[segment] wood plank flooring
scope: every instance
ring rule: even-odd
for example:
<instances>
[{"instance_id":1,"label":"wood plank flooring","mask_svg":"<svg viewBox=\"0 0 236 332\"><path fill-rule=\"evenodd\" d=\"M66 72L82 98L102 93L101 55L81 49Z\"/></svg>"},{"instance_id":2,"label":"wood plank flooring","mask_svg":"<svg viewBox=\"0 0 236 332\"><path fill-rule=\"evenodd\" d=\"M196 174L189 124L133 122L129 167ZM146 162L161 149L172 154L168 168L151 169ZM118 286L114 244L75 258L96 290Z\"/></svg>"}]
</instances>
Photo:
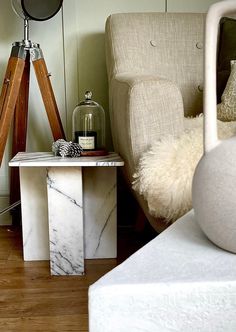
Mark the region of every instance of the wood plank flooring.
<instances>
[{"instance_id":1,"label":"wood plank flooring","mask_svg":"<svg viewBox=\"0 0 236 332\"><path fill-rule=\"evenodd\" d=\"M24 332L37 332L88 331L88 287L106 273L126 258L144 244L148 240L141 237L135 237L133 232L125 230L119 232L118 243L119 243L118 250L119 255L118 259L86 260L86 274L83 276L49 276L49 262L45 261L29 262L24 262L22 256L22 249L21 232L18 228L9 229L9 227L1 226L0 229L0 331L5 332L15 331Z\"/></svg>"}]
</instances>

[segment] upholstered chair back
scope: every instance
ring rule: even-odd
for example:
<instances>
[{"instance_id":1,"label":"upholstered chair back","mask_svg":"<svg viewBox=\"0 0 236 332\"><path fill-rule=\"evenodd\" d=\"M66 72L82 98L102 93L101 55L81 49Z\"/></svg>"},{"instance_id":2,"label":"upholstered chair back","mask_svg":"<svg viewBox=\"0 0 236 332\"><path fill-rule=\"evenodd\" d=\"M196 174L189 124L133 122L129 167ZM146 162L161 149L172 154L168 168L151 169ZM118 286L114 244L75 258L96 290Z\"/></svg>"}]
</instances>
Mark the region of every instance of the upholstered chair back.
<instances>
[{"instance_id":1,"label":"upholstered chair back","mask_svg":"<svg viewBox=\"0 0 236 332\"><path fill-rule=\"evenodd\" d=\"M157 75L173 82L178 86L182 94L183 99L185 116L195 115L202 112L203 86L203 56L204 26L205 14L193 13L127 13L125 14L114 14L109 17L106 26L107 49L107 63L109 82L116 75L128 73Z\"/></svg>"}]
</instances>

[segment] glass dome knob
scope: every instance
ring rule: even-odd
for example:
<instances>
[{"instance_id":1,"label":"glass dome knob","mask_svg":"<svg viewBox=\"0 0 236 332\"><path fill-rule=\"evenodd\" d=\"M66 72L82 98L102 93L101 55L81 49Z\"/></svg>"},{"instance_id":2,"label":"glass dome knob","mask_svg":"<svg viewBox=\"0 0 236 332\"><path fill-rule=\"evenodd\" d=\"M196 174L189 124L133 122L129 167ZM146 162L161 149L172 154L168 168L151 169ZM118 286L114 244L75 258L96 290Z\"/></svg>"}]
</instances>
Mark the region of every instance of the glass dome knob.
<instances>
[{"instance_id":1,"label":"glass dome knob","mask_svg":"<svg viewBox=\"0 0 236 332\"><path fill-rule=\"evenodd\" d=\"M85 99L87 100L91 100L92 98L92 92L90 91L86 91L85 94Z\"/></svg>"}]
</instances>

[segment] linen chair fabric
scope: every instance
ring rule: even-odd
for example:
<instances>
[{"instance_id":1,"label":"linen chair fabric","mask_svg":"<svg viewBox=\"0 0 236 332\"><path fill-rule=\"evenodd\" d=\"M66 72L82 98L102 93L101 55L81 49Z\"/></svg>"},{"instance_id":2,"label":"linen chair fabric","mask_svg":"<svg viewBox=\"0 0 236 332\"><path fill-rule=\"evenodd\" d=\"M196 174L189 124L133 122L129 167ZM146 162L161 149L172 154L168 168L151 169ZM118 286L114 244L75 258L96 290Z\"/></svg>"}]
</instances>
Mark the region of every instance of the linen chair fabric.
<instances>
[{"instance_id":1,"label":"linen chair fabric","mask_svg":"<svg viewBox=\"0 0 236 332\"><path fill-rule=\"evenodd\" d=\"M194 116L202 112L203 68L203 47L205 14L191 13L126 13L122 14L113 14L107 19L105 32L106 52L106 58L109 87L109 96L111 127L114 147L115 151L119 153L125 161L125 175L129 184L131 185L133 173L141 155L145 153L153 142L167 135L178 135L182 133L184 116ZM146 202L136 193L138 200L150 222L159 231L161 226L148 212Z\"/></svg>"}]
</instances>

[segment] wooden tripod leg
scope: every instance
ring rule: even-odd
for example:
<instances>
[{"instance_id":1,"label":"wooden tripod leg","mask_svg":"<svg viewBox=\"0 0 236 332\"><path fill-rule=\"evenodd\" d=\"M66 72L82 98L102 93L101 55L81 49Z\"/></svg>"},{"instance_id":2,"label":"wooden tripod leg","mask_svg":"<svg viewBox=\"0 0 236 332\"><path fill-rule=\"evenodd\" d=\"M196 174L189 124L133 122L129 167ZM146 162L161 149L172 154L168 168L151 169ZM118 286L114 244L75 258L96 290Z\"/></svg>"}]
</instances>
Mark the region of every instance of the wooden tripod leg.
<instances>
[{"instance_id":1,"label":"wooden tripod leg","mask_svg":"<svg viewBox=\"0 0 236 332\"><path fill-rule=\"evenodd\" d=\"M47 70L46 65L44 58L39 58L41 59L34 60L32 61L41 93L44 104L47 114L51 129L54 139L55 140L62 138L65 139L65 135L60 117L55 98L51 84L49 76L50 76Z\"/></svg>"},{"instance_id":2,"label":"wooden tripod leg","mask_svg":"<svg viewBox=\"0 0 236 332\"><path fill-rule=\"evenodd\" d=\"M4 80L0 98L0 166L1 164L7 139L8 134L13 116L16 102L20 86L22 76L25 64L25 60L20 58L10 57L9 59L7 68Z\"/></svg>"},{"instance_id":3,"label":"wooden tripod leg","mask_svg":"<svg viewBox=\"0 0 236 332\"><path fill-rule=\"evenodd\" d=\"M29 83L30 75L30 57L28 52L25 61L25 65L23 73L20 87L15 109L14 118L13 134L12 151L12 157L16 155L19 152L25 151L26 145L27 128L28 112ZM10 204L12 204L20 199L20 193L19 172L19 168L14 167L11 168L10 185ZM14 225L14 213L12 217Z\"/></svg>"}]
</instances>

